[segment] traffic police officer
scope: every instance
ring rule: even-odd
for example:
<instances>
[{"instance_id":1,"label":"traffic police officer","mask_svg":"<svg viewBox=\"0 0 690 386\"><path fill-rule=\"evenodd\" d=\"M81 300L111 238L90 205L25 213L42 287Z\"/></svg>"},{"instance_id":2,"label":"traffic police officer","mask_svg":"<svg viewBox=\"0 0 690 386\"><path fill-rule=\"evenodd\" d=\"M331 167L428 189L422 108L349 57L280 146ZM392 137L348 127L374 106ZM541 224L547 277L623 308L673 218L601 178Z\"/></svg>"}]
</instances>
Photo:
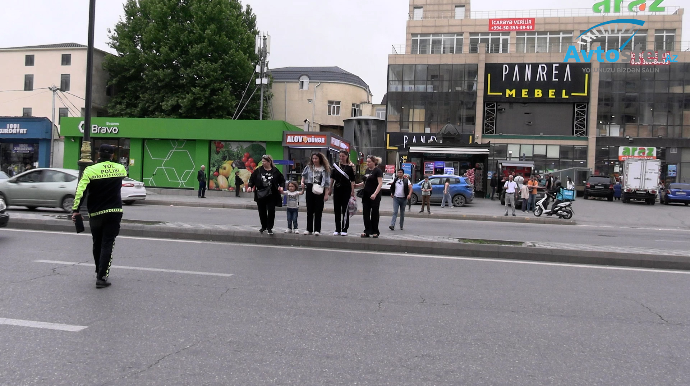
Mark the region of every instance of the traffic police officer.
<instances>
[{"instance_id":1,"label":"traffic police officer","mask_svg":"<svg viewBox=\"0 0 690 386\"><path fill-rule=\"evenodd\" d=\"M102 144L99 149L99 159L97 163L86 168L78 185L75 197L72 216L73 222L77 219L84 194L87 193L87 208L89 215L89 223L93 241L93 252L96 268L97 277L96 288L104 288L111 285L108 279L112 259L112 255L115 239L119 232L123 211L122 207L121 192L122 181L127 175L125 167L118 163L112 162L114 150L112 145Z\"/></svg>"}]
</instances>

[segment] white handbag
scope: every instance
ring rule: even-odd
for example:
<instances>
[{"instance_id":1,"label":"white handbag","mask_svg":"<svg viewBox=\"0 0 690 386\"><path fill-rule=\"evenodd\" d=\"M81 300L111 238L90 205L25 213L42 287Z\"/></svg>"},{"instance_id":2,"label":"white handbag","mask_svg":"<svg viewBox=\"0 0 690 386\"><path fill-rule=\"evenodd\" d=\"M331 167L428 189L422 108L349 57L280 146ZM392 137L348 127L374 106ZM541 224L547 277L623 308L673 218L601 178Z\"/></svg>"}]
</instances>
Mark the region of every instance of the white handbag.
<instances>
[{"instance_id":1,"label":"white handbag","mask_svg":"<svg viewBox=\"0 0 690 386\"><path fill-rule=\"evenodd\" d=\"M314 183L314 177L312 174L312 193L316 195L320 195L324 193L324 188L322 185ZM312 173L314 173L314 171L312 168Z\"/></svg>"}]
</instances>

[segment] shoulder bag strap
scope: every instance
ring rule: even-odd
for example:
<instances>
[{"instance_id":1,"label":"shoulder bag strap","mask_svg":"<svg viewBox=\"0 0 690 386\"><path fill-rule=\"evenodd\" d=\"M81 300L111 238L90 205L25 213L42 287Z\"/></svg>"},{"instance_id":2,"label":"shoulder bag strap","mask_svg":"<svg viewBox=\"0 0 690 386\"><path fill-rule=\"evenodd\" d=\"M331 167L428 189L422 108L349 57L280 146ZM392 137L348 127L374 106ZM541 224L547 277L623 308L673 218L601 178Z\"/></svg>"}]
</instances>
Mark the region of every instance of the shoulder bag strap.
<instances>
[{"instance_id":1,"label":"shoulder bag strap","mask_svg":"<svg viewBox=\"0 0 690 386\"><path fill-rule=\"evenodd\" d=\"M334 163L333 165L339 173L340 173L346 178L349 180L349 176L339 167L337 163Z\"/></svg>"}]
</instances>

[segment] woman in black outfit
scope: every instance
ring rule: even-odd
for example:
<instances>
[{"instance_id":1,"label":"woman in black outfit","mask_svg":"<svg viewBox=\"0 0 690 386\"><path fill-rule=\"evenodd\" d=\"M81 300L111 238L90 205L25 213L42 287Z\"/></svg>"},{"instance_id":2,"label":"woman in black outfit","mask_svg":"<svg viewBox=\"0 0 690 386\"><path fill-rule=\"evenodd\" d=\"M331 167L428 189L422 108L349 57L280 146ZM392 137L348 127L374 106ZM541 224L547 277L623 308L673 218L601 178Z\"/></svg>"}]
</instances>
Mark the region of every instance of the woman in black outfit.
<instances>
[{"instance_id":1,"label":"woman in black outfit","mask_svg":"<svg viewBox=\"0 0 690 386\"><path fill-rule=\"evenodd\" d=\"M282 200L283 187L286 182L281 172L274 166L272 157L269 155L262 156L262 166L256 169L252 174L247 184L249 192L254 191L254 199L257 204L261 225L260 234L267 230L268 235L273 235L272 229L274 225L275 215L275 206L281 206Z\"/></svg>"},{"instance_id":2,"label":"woman in black outfit","mask_svg":"<svg viewBox=\"0 0 690 386\"><path fill-rule=\"evenodd\" d=\"M373 156L367 156L367 169L364 176L364 181L356 186L363 186L364 193L362 199L363 215L365 230L361 235L363 238L372 236L377 239L380 235L379 226L379 210L381 198L380 192L382 187L382 182L383 172L376 166L381 162L380 158Z\"/></svg>"},{"instance_id":3,"label":"woman in black outfit","mask_svg":"<svg viewBox=\"0 0 690 386\"><path fill-rule=\"evenodd\" d=\"M321 153L312 153L309 164L305 167L302 173L301 187L304 191L306 184L307 224L307 229L303 235L312 235L319 236L321 231L321 223L324 206L330 195L330 166L326 157ZM315 192L314 188L320 189L320 193Z\"/></svg>"},{"instance_id":4,"label":"woman in black outfit","mask_svg":"<svg viewBox=\"0 0 690 386\"><path fill-rule=\"evenodd\" d=\"M349 219L348 206L350 198L355 196L354 187L355 175L349 158L349 154L347 150L340 150L339 155L339 163L335 163L331 171L331 191L333 195L335 220L336 230L333 235L347 236L347 232L349 227Z\"/></svg>"}]
</instances>

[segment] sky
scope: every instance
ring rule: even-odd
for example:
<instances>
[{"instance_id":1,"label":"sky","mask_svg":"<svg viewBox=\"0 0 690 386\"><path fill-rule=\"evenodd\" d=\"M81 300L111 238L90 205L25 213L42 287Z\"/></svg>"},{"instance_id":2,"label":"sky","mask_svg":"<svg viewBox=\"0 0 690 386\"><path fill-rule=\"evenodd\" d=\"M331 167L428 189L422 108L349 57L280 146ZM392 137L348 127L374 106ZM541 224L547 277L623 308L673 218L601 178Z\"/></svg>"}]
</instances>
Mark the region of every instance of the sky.
<instances>
[{"instance_id":1,"label":"sky","mask_svg":"<svg viewBox=\"0 0 690 386\"><path fill-rule=\"evenodd\" d=\"M405 31L409 0L242 0L242 4L250 4L257 17L258 28L271 36L270 68L293 66L338 66L361 77L371 87L374 103L380 102L386 90L387 61L393 45L403 45L405 41ZM29 0L17 1L3 0L0 22L3 31L0 35L0 47L9 47L70 42L87 44L88 12L88 0ZM113 28L123 13L123 0L96 0L95 48L114 53L108 46L108 29ZM471 5L471 11L548 9L557 8L552 0L474 0ZM558 0L562 8L590 8L597 0ZM665 0L663 6L683 6L690 13L690 0ZM685 16L684 31L690 31L690 16Z\"/></svg>"}]
</instances>

